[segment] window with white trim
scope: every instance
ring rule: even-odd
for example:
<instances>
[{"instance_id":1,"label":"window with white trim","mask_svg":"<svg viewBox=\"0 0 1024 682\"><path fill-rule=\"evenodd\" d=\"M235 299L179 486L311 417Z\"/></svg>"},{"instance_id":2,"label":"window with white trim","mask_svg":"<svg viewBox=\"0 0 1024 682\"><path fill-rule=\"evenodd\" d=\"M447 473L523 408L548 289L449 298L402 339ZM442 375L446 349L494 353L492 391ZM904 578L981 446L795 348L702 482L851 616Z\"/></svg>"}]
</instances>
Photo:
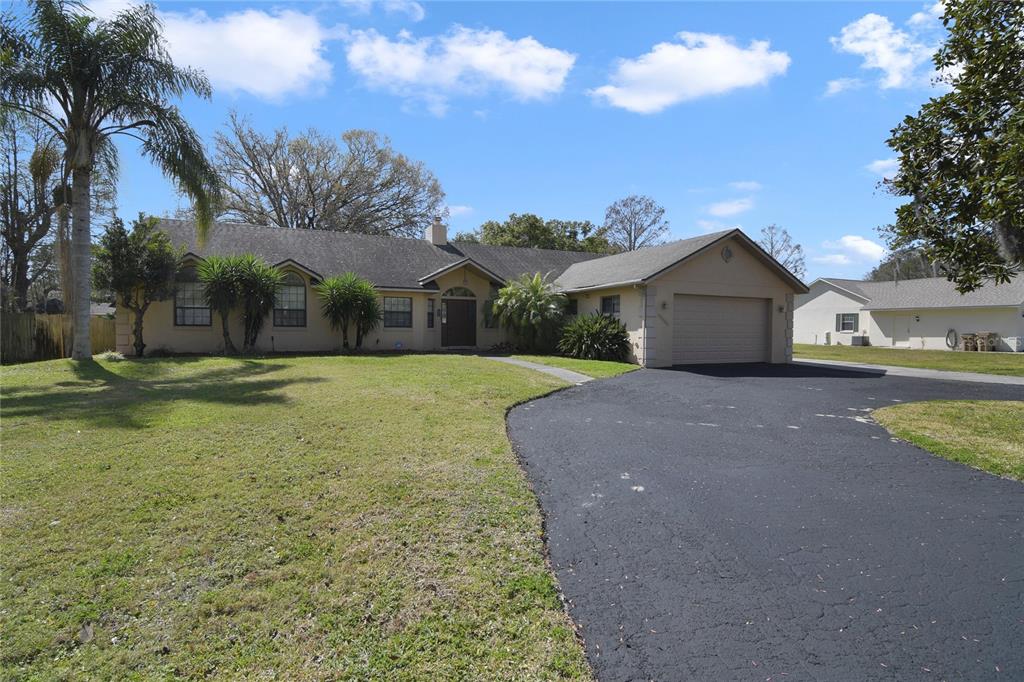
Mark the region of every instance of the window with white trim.
<instances>
[{"instance_id":1,"label":"window with white trim","mask_svg":"<svg viewBox=\"0 0 1024 682\"><path fill-rule=\"evenodd\" d=\"M620 313L620 295L615 295L613 296L605 296L601 297L601 314L618 317Z\"/></svg>"},{"instance_id":2,"label":"window with white trim","mask_svg":"<svg viewBox=\"0 0 1024 682\"><path fill-rule=\"evenodd\" d=\"M194 267L185 267L180 270L176 279L176 290L174 300L175 326L210 326L212 322L211 310L205 300L203 284L199 281Z\"/></svg>"},{"instance_id":3,"label":"window with white trim","mask_svg":"<svg viewBox=\"0 0 1024 682\"><path fill-rule=\"evenodd\" d=\"M383 297L383 326L387 328L412 328L412 297Z\"/></svg>"},{"instance_id":4,"label":"window with white trim","mask_svg":"<svg viewBox=\"0 0 1024 682\"><path fill-rule=\"evenodd\" d=\"M846 332L857 332L858 317L858 313L844 313L838 315L838 320L837 331Z\"/></svg>"},{"instance_id":5,"label":"window with white trim","mask_svg":"<svg viewBox=\"0 0 1024 682\"><path fill-rule=\"evenodd\" d=\"M435 299L427 299L427 328L432 329L435 327Z\"/></svg>"},{"instance_id":6,"label":"window with white trim","mask_svg":"<svg viewBox=\"0 0 1024 682\"><path fill-rule=\"evenodd\" d=\"M273 326L278 327L306 327L306 288L302 277L295 273L289 273L285 276L283 284L276 293L273 314Z\"/></svg>"}]
</instances>

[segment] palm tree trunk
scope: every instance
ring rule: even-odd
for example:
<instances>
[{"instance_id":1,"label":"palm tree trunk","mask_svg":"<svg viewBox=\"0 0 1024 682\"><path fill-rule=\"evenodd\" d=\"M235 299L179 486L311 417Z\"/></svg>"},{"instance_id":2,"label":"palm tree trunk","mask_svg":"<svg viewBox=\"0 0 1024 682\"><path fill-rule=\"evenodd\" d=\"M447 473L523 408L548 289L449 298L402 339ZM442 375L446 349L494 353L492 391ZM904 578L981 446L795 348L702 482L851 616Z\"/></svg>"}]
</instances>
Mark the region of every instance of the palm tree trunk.
<instances>
[{"instance_id":1,"label":"palm tree trunk","mask_svg":"<svg viewBox=\"0 0 1024 682\"><path fill-rule=\"evenodd\" d=\"M222 326L222 331L224 342L224 351L225 355L233 355L237 354L237 350L234 346L229 333L229 314L223 311L220 315Z\"/></svg>"},{"instance_id":2,"label":"palm tree trunk","mask_svg":"<svg viewBox=\"0 0 1024 682\"><path fill-rule=\"evenodd\" d=\"M92 358L90 331L91 270L90 195L91 169L75 168L72 175L72 262L74 285L74 337L72 358L76 360L87 360Z\"/></svg>"}]
</instances>

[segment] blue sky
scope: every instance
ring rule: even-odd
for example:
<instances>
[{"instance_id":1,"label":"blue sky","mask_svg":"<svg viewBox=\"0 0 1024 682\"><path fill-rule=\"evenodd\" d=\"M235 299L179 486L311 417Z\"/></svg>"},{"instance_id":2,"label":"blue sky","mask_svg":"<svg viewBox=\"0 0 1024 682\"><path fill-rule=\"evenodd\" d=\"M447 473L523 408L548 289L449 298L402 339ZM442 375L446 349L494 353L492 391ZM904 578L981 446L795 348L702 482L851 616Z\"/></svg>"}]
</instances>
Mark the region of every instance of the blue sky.
<instances>
[{"instance_id":1,"label":"blue sky","mask_svg":"<svg viewBox=\"0 0 1024 682\"><path fill-rule=\"evenodd\" d=\"M184 112L208 142L234 108L261 129L314 127L336 135L349 128L370 128L390 136L396 149L425 163L441 179L451 210L451 231L466 230L517 211L601 223L607 204L631 193L649 194L664 206L674 239L737 225L756 238L762 226L774 222L788 229L807 251L808 280L824 275L857 277L865 273L884 252L875 228L890 221L896 201L875 187L893 157L884 143L890 129L932 95L930 55L941 36L940 6L919 2L897 3L419 3L408 0L353 1L328 3L159 2L173 57L206 70L216 90L212 101L185 100ZM121 215L172 213L179 202L171 185L125 144L119 195ZM102 17L125 0L97 0L92 7Z\"/></svg>"}]
</instances>

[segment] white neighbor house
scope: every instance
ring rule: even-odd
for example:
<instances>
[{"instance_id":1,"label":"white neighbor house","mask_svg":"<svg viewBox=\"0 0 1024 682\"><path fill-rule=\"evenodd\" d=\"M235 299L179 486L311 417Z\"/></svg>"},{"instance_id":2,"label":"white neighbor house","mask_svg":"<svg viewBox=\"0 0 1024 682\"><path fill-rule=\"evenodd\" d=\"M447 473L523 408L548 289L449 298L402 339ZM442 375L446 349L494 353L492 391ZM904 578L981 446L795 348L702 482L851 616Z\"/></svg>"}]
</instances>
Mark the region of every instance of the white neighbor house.
<instances>
[{"instance_id":1,"label":"white neighbor house","mask_svg":"<svg viewBox=\"0 0 1024 682\"><path fill-rule=\"evenodd\" d=\"M830 278L820 278L811 283L809 292L795 296L794 325L794 343L816 344L863 345L941 350L951 350L950 341L964 333L995 332L999 335L998 351L1024 351L1024 277L1017 277L1008 284L987 284L978 290L961 295L946 278L933 278L878 282Z\"/></svg>"}]
</instances>

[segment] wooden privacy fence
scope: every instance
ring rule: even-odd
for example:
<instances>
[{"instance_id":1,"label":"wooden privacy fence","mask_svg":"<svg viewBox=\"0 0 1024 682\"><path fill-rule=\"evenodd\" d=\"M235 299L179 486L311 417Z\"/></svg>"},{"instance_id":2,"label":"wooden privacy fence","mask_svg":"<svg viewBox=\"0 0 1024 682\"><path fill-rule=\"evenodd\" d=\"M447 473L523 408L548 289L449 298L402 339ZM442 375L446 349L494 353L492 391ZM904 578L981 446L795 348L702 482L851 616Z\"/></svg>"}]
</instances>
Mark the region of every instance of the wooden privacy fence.
<instances>
[{"instance_id":1,"label":"wooden privacy fence","mask_svg":"<svg viewBox=\"0 0 1024 682\"><path fill-rule=\"evenodd\" d=\"M72 316L68 314L45 315L28 312L18 313L4 312L0 321L0 361L5 364L70 357L73 340ZM90 332L93 354L116 349L116 323L114 319L93 316L90 321Z\"/></svg>"}]
</instances>

